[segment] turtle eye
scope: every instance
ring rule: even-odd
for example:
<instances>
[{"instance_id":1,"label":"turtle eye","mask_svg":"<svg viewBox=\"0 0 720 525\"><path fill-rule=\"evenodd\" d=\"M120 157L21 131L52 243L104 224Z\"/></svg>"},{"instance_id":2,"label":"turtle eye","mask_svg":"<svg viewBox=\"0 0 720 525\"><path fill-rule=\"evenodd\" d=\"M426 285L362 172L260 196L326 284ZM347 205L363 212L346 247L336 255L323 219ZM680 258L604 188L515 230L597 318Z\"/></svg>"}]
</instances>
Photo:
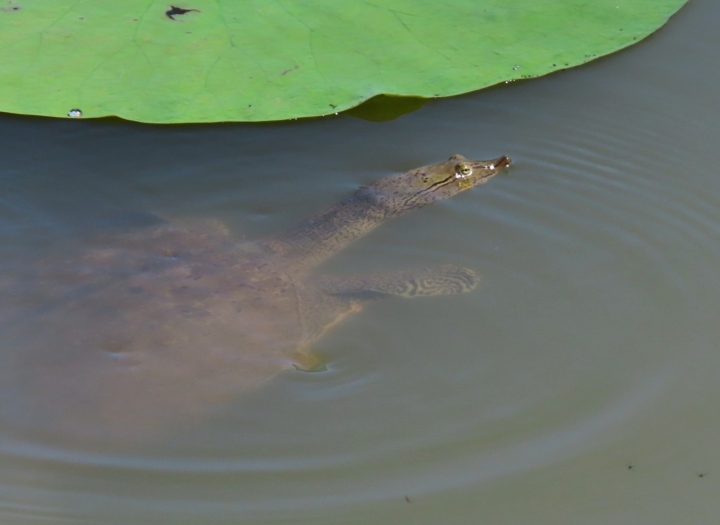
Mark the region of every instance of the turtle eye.
<instances>
[{"instance_id":1,"label":"turtle eye","mask_svg":"<svg viewBox=\"0 0 720 525\"><path fill-rule=\"evenodd\" d=\"M456 178L464 178L470 176L473 172L472 168L469 164L465 163L460 163L456 165L455 170L456 174Z\"/></svg>"}]
</instances>

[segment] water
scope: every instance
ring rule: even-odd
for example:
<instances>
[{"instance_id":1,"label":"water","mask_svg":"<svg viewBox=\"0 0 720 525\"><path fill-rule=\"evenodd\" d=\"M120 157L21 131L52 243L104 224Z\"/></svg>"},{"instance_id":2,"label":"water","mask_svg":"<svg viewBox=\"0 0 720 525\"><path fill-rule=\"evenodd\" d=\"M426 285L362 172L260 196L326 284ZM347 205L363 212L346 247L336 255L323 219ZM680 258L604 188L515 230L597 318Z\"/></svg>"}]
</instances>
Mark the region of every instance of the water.
<instances>
[{"instance_id":1,"label":"water","mask_svg":"<svg viewBox=\"0 0 720 525\"><path fill-rule=\"evenodd\" d=\"M254 395L218 408L203 421L145 446L123 447L111 441L60 434L25 412L8 379L3 381L0 441L0 521L5 524L66 523L525 523L713 523L720 515L717 500L720 466L716 445L720 431L717 342L720 253L720 193L715 56L718 40L714 25L720 10L711 0L694 0L654 37L621 53L574 70L434 103L397 121L377 125L344 117L286 124L158 127L115 122L55 121L7 116L1 117L0 250L6 265L44 255L53 247L153 223L153 214L169 217L213 217L224 221L240 240L277 232L371 180L459 153L478 158L509 154L515 162L508 176L496 178L485 187L391 222L324 265L327 272L371 271L445 262L477 268L484 280L479 291L464 296L380 301L321 340L316 349L330 359L327 373L289 372ZM23 352L21 341L2 355Z\"/></svg>"}]
</instances>

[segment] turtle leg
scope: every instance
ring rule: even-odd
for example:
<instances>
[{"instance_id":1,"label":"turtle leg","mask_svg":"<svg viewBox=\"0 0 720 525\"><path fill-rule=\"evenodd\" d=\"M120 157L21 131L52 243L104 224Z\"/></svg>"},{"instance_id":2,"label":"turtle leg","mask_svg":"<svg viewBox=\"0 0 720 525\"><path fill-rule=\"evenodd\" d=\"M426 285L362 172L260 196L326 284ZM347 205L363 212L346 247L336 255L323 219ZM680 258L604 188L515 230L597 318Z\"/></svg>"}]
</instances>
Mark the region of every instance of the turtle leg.
<instances>
[{"instance_id":1,"label":"turtle leg","mask_svg":"<svg viewBox=\"0 0 720 525\"><path fill-rule=\"evenodd\" d=\"M477 274L472 270L451 265L439 266L414 269L378 275L339 277L323 277L318 280L318 284L325 292L335 295L350 295L371 296L392 295L408 298L428 296L464 293L475 288L479 282Z\"/></svg>"},{"instance_id":2,"label":"turtle leg","mask_svg":"<svg viewBox=\"0 0 720 525\"><path fill-rule=\"evenodd\" d=\"M297 371L306 372L322 372L328 370L327 364L329 360L327 357L317 352L305 350L307 351L298 351L293 356L293 366Z\"/></svg>"}]
</instances>

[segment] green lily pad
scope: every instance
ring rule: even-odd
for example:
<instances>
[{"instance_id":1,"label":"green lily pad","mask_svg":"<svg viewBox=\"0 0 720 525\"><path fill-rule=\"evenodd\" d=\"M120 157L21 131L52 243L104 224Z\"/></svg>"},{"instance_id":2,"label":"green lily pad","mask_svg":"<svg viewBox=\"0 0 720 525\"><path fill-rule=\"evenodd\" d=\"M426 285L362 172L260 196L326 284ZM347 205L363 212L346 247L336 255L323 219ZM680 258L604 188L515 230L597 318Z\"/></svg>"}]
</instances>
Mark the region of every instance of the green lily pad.
<instances>
[{"instance_id":1,"label":"green lily pad","mask_svg":"<svg viewBox=\"0 0 720 525\"><path fill-rule=\"evenodd\" d=\"M69 115L87 117L117 116L131 120L160 123L278 120L323 115L349 109L376 95L431 97L450 96L521 78L537 77L556 70L575 66L633 44L659 28L686 0L344 0L188 0L176 5L150 0L0 0L0 111L61 117Z\"/></svg>"}]
</instances>

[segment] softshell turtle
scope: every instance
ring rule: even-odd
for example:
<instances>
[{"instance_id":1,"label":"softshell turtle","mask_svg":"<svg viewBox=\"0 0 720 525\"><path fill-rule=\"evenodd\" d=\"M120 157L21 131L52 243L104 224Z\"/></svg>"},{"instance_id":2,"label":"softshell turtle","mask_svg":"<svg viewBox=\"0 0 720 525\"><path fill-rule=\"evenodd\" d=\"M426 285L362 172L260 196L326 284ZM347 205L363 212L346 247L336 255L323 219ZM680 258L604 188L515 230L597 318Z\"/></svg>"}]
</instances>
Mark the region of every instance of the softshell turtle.
<instances>
[{"instance_id":1,"label":"softshell turtle","mask_svg":"<svg viewBox=\"0 0 720 525\"><path fill-rule=\"evenodd\" d=\"M321 263L392 217L483 184L511 163L507 156L487 161L471 161L458 154L447 161L390 176L361 189L282 234L255 242L240 242L232 238L222 224L212 220L194 223L168 222L147 229L98 239L94 248L31 272L31 279L15 287L15 297L5 294L5 300L33 309L32 322L20 332L25 355L35 356L20 377L40 402L67 425L101 429L125 435L145 435L168 426L191 420L213 404L233 398L244 390L253 389L286 368L312 370L318 366L310 351L314 342L347 315L358 310L371 298L386 295L409 297L459 293L473 289L478 281L474 271L449 265L377 275L341 277L317 276L313 270Z\"/></svg>"}]
</instances>

